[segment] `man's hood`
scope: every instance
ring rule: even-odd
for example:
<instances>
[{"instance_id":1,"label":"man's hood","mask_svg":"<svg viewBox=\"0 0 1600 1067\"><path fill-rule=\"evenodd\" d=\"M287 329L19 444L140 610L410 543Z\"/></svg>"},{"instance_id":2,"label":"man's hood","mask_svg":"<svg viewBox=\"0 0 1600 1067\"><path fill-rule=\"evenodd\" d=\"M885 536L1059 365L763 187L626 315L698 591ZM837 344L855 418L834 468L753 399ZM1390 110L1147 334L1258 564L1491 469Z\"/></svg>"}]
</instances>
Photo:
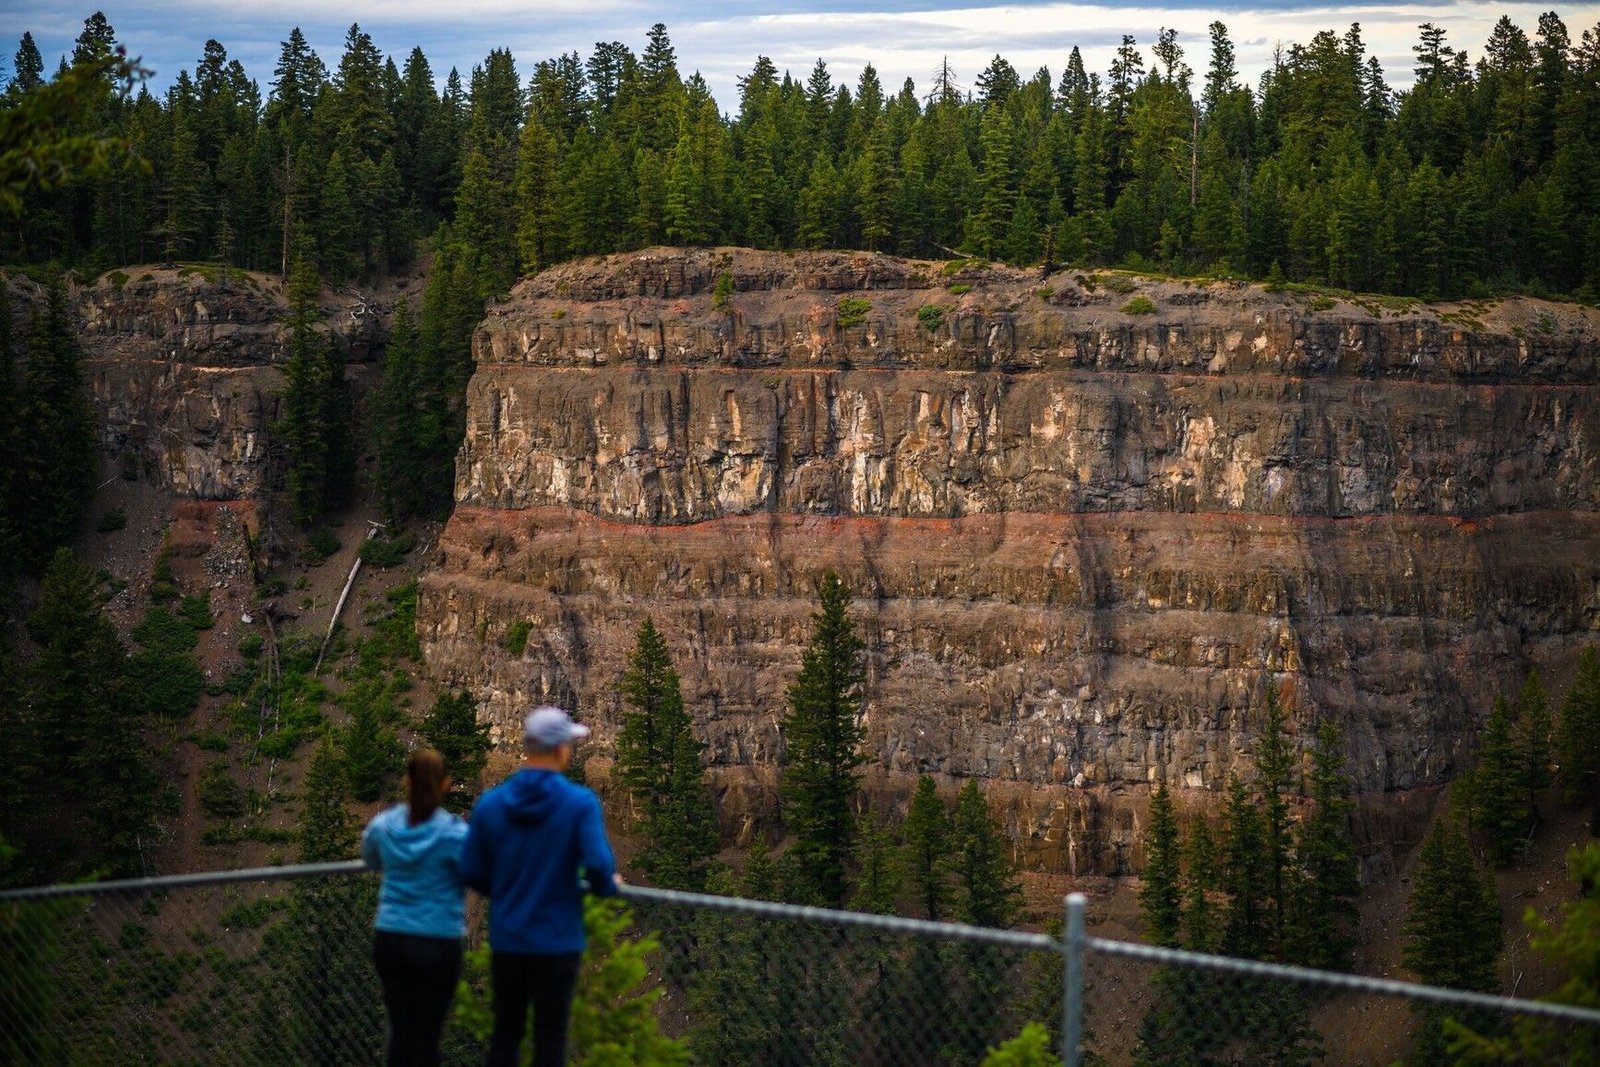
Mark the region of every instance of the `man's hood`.
<instances>
[{"instance_id":1,"label":"man's hood","mask_svg":"<svg viewBox=\"0 0 1600 1067\"><path fill-rule=\"evenodd\" d=\"M511 821L520 825L532 826L544 823L561 804L561 775L554 771L522 769L508 781L509 796L508 814Z\"/></svg>"}]
</instances>

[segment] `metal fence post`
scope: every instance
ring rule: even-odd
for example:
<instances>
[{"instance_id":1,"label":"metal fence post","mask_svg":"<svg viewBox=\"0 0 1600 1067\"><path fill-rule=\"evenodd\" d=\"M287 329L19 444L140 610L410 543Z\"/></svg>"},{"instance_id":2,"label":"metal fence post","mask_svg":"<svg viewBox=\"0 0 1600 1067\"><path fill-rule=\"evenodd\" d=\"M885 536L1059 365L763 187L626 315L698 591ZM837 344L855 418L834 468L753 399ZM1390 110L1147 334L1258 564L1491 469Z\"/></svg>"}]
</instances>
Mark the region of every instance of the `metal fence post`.
<instances>
[{"instance_id":1,"label":"metal fence post","mask_svg":"<svg viewBox=\"0 0 1600 1067\"><path fill-rule=\"evenodd\" d=\"M1064 977L1062 1051L1065 1067L1079 1067L1082 1053L1083 989L1084 918L1087 898L1081 893L1072 893L1065 898L1066 916L1064 931Z\"/></svg>"}]
</instances>

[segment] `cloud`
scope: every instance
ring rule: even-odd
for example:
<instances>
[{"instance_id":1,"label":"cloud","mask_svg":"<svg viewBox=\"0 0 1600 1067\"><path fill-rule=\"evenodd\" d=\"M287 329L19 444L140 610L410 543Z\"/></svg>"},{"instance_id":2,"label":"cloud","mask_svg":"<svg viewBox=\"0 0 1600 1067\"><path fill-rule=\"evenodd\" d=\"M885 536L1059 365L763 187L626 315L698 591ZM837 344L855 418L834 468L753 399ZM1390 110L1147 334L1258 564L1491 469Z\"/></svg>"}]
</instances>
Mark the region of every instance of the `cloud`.
<instances>
[{"instance_id":1,"label":"cloud","mask_svg":"<svg viewBox=\"0 0 1600 1067\"><path fill-rule=\"evenodd\" d=\"M357 21L381 49L402 61L413 46L422 46L440 79L454 65L465 75L494 47L511 47L524 78L539 59L574 50L586 56L596 41L620 39L639 51L651 23L666 19L683 72L702 71L725 111L737 107L736 80L761 53L802 79L819 56L827 61L836 84L853 84L868 62L892 92L908 76L922 87L947 56L962 82L969 86L997 52L1027 77L1042 65L1059 74L1073 45L1081 47L1088 69L1104 72L1123 33L1135 35L1149 61L1148 45L1160 27L1176 27L1192 68L1205 69L1210 21L1221 20L1230 28L1242 76L1252 82L1269 66L1275 45L1303 42L1323 28L1340 32L1357 20L1394 86L1408 84L1417 25L1428 20L1446 27L1452 44L1477 54L1497 17L1506 13L1532 34L1544 4L1458 2L1330 5L1301 0L1237 3L1179 0L1133 7L1036 1L983 6L967 0L752 0L679 3L671 7L632 0L481 0L442 5L435 0L347 0L332 14L326 0L264 0L226 5L213 0L130 0L103 8L128 50L157 71L151 88L161 91L182 67L193 67L208 36L214 36L266 87L282 41L297 24L328 65L336 65L348 24ZM13 40L31 28L50 68L69 50L83 20L63 11L59 0L11 0L0 20L0 30ZM1570 10L1567 21L1574 38L1593 21L1596 8Z\"/></svg>"}]
</instances>

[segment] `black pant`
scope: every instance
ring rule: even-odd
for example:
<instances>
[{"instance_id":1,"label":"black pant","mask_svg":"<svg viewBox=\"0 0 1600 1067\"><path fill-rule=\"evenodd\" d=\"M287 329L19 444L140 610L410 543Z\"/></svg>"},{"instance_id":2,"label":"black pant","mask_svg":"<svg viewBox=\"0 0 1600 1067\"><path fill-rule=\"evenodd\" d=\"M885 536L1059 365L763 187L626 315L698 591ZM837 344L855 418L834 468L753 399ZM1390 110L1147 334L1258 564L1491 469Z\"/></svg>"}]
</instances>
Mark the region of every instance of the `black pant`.
<instances>
[{"instance_id":1,"label":"black pant","mask_svg":"<svg viewBox=\"0 0 1600 1067\"><path fill-rule=\"evenodd\" d=\"M459 939L376 931L372 957L382 985L388 1020L387 1063L390 1067L434 1067L440 1063L440 1039L462 969L463 949Z\"/></svg>"},{"instance_id":2,"label":"black pant","mask_svg":"<svg viewBox=\"0 0 1600 1067\"><path fill-rule=\"evenodd\" d=\"M494 952L491 967L494 1029L487 1061L488 1067L516 1067L531 1001L534 1015L533 1067L560 1067L566 1063L566 1047L570 1008L578 976L581 954L527 954Z\"/></svg>"}]
</instances>

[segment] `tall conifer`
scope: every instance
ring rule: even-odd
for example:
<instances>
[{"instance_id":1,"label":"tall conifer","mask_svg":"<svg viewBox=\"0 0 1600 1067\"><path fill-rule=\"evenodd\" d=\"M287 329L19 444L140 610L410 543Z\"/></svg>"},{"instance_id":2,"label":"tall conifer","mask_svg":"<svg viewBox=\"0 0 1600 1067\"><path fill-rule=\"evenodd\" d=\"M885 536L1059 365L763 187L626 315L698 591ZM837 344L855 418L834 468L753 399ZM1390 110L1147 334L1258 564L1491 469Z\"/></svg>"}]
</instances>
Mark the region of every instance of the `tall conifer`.
<instances>
[{"instance_id":1,"label":"tall conifer","mask_svg":"<svg viewBox=\"0 0 1600 1067\"><path fill-rule=\"evenodd\" d=\"M865 733L860 721L864 677L863 644L847 614L850 595L837 573L826 571L819 586L820 609L813 616L813 634L803 653L800 672L788 691L790 710L781 723L787 753L783 775L784 812L796 838L792 851L807 884L807 894L823 904L842 904L845 899L845 867L856 827L852 810L864 755L858 750Z\"/></svg>"}]
</instances>

